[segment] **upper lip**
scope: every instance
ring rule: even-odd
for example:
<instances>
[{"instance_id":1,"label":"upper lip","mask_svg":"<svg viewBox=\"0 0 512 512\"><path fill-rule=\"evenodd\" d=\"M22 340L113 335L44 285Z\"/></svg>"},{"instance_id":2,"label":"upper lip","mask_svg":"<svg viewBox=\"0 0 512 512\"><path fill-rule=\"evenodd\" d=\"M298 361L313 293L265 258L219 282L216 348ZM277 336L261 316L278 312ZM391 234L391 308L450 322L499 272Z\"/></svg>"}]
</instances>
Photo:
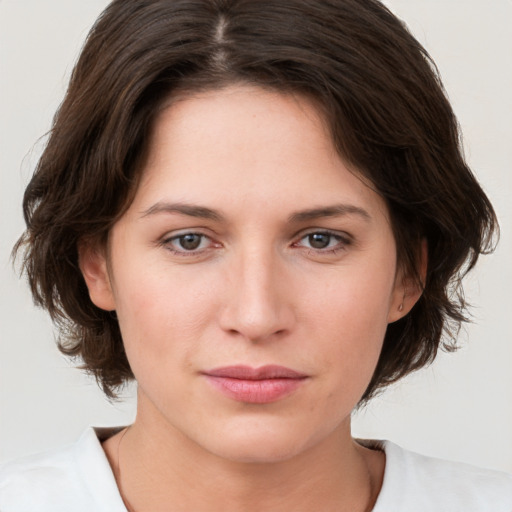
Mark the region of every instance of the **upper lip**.
<instances>
[{"instance_id":1,"label":"upper lip","mask_svg":"<svg viewBox=\"0 0 512 512\"><path fill-rule=\"evenodd\" d=\"M307 375L296 371L289 368L277 365L267 365L256 368L244 365L235 365L216 368L203 372L208 376L228 378L244 380L255 380L278 379L298 379L307 377Z\"/></svg>"}]
</instances>

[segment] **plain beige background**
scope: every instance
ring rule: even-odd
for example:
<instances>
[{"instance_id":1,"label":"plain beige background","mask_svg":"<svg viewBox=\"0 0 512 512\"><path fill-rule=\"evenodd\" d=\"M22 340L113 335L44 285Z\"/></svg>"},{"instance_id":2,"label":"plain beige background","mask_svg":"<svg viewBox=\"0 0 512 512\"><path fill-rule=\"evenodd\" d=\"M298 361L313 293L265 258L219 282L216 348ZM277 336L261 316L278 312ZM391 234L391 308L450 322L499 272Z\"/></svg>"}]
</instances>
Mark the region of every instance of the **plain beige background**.
<instances>
[{"instance_id":1,"label":"plain beige background","mask_svg":"<svg viewBox=\"0 0 512 512\"><path fill-rule=\"evenodd\" d=\"M375 401L354 419L354 435L389 439L416 451L512 472L512 330L511 326L512 250L512 48L512 4L511 0L390 0L386 3L403 19L436 60L464 133L467 158L496 206L502 227L502 239L497 253L485 259L467 281L467 296L474 305L474 323L460 336L465 347L456 354L441 355L432 367L413 375ZM126 401L113 405L108 404L93 381L73 368L55 349L53 328L45 313L34 308L26 285L14 275L9 260L10 249L22 230L21 197L43 146L38 140L49 128L53 114L63 95L69 74L85 36L107 1L101 0L0 0L0 431L0 461L74 441L86 426L119 425L130 422L134 413L134 386L126 390Z\"/></svg>"}]
</instances>

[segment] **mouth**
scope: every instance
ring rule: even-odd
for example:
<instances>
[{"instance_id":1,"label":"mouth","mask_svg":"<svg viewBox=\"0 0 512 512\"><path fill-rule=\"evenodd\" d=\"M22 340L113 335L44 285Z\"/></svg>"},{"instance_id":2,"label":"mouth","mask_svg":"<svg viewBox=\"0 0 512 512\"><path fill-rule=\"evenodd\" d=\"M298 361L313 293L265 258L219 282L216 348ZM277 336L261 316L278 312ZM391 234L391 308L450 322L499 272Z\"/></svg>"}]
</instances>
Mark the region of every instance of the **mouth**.
<instances>
[{"instance_id":1,"label":"mouth","mask_svg":"<svg viewBox=\"0 0 512 512\"><path fill-rule=\"evenodd\" d=\"M285 367L276 365L268 365L257 368L241 365L216 368L202 373L208 382L217 390L229 398L240 402L256 404L270 403L287 397L295 391L308 379L307 375Z\"/></svg>"}]
</instances>

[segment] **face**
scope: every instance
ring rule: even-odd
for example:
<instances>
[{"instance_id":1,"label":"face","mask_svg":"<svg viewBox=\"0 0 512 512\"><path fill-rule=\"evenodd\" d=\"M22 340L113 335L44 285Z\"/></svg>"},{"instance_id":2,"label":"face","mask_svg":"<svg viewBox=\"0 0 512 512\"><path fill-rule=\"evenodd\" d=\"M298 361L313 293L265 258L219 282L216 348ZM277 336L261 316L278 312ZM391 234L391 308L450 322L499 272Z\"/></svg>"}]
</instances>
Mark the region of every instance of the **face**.
<instances>
[{"instance_id":1,"label":"face","mask_svg":"<svg viewBox=\"0 0 512 512\"><path fill-rule=\"evenodd\" d=\"M81 265L93 300L99 307L116 310L128 358L139 385L138 422L146 416L205 451L231 460L250 461L283 460L349 431L350 413L367 387L377 362L387 325L405 313L403 281L397 274L395 244L384 200L350 171L336 152L317 110L305 99L249 87L232 87L176 101L159 115L154 128L147 164L133 204L112 229L107 257L90 250L81 255Z\"/></svg>"}]
</instances>

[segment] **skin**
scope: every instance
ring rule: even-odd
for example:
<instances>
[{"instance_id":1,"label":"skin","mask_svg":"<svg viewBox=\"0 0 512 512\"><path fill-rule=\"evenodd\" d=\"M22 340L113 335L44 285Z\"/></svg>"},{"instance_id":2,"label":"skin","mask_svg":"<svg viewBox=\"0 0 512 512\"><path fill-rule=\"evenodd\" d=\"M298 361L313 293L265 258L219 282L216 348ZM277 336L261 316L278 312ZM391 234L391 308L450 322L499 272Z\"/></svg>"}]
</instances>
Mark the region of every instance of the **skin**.
<instances>
[{"instance_id":1,"label":"skin","mask_svg":"<svg viewBox=\"0 0 512 512\"><path fill-rule=\"evenodd\" d=\"M157 117L142 180L132 205L112 229L107 250L89 246L81 249L81 267L93 302L102 309L116 310L129 361L138 382L138 407L136 421L128 430L103 444L126 502L132 510L198 510L369 511L377 498L384 472L384 453L363 448L350 437L350 414L368 385L380 353L386 326L409 312L420 293L397 269L395 244L385 202L358 177L336 153L327 130L315 107L307 99L240 85L194 95L171 103ZM269 404L248 404L224 396L200 372L237 363L255 367L276 363L307 375L296 392ZM197 249L183 248L186 233L200 235L187 240L200 243Z\"/></svg>"}]
</instances>

